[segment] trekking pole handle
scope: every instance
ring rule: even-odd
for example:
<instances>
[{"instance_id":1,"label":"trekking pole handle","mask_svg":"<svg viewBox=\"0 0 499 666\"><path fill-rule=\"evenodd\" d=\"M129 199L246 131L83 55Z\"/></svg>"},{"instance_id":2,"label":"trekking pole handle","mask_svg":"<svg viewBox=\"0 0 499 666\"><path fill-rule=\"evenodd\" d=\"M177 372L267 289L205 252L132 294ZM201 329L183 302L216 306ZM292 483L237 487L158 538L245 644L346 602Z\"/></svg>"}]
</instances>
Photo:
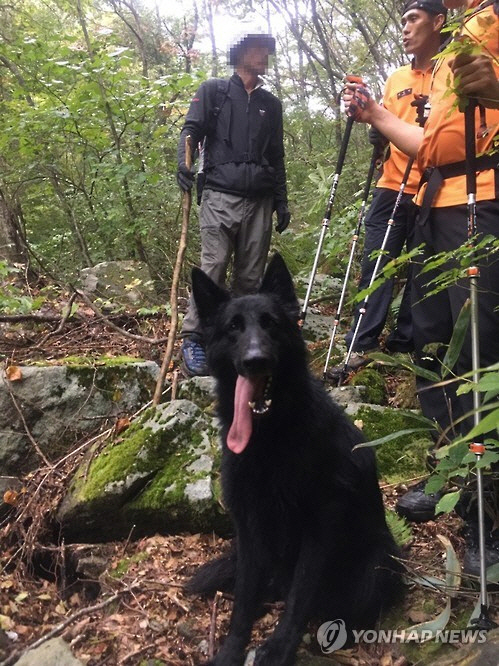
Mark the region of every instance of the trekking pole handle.
<instances>
[{"instance_id":1,"label":"trekking pole handle","mask_svg":"<svg viewBox=\"0 0 499 666\"><path fill-rule=\"evenodd\" d=\"M192 136L188 135L185 138L185 162L186 166L190 171L192 164L192 154L191 137Z\"/></svg>"},{"instance_id":2,"label":"trekking pole handle","mask_svg":"<svg viewBox=\"0 0 499 666\"><path fill-rule=\"evenodd\" d=\"M346 75L344 80L348 83L353 83L364 84L363 78L355 75Z\"/></svg>"}]
</instances>

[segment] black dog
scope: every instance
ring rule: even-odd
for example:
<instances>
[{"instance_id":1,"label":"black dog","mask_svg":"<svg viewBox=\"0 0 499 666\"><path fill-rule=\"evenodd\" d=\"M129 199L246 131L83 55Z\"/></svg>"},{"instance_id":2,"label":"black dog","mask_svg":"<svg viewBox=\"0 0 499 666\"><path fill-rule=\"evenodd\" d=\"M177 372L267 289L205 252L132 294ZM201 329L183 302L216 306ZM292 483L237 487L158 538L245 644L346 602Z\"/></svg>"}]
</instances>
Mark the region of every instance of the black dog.
<instances>
[{"instance_id":1,"label":"black dog","mask_svg":"<svg viewBox=\"0 0 499 666\"><path fill-rule=\"evenodd\" d=\"M222 480L225 503L236 526L236 554L204 566L191 582L190 591L206 592L228 584L235 566L234 605L228 637L212 663L221 666L242 664L252 628L263 599L271 590L285 600L285 609L274 633L257 651L255 665L283 666L293 664L303 631L312 616L327 620L344 619L347 629L373 627L381 611L397 597L401 584L396 561L391 556L399 553L386 524L373 453L370 448L351 450L363 437L307 369L306 348L297 322L299 307L290 275L280 255L273 255L258 294L232 298L199 269L192 270L193 292L205 336L209 368L216 379L223 441Z\"/></svg>"}]
</instances>

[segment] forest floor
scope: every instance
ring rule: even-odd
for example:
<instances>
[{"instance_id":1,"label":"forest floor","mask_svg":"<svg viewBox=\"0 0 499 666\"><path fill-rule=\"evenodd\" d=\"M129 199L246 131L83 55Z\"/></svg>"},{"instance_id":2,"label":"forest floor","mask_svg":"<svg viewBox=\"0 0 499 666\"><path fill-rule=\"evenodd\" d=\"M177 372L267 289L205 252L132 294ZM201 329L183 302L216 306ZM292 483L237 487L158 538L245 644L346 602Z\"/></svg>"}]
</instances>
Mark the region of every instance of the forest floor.
<instances>
[{"instance_id":1,"label":"forest floor","mask_svg":"<svg viewBox=\"0 0 499 666\"><path fill-rule=\"evenodd\" d=\"M136 542L132 533L126 541L92 545L62 543L52 518L73 470L69 464L52 471L44 467L25 477L23 491L3 499L12 507L0 520L0 664L10 666L24 650L47 637L62 636L72 647L74 654L87 666L197 666L216 650L227 630L232 601L227 594L210 600L185 595L181 586L198 566L226 548L228 543L211 534L152 535ZM39 359L55 363L66 357L134 356L160 362L164 347L147 341L167 336L167 316L142 318L119 315L111 317L111 323L137 337L126 337L89 309L80 308L81 318L68 320L61 328L62 305L53 304L44 311L54 321L0 321L0 360L10 367ZM463 546L459 519L452 514L412 528L412 539L404 549L409 578L427 575L445 578L445 548L437 536L447 537L462 562ZM364 643L335 654L332 662L357 666L404 666L410 664L433 664L432 658L420 646ZM394 629L433 619L445 608L446 595L413 582L407 589L405 600L385 621L383 627ZM477 590L469 587L457 593L452 606L452 626L465 627L477 598ZM274 629L280 612L280 604L271 604L255 626L251 644L258 645ZM300 650L309 655L322 655L315 634L317 627L312 626ZM386 505L392 508L405 485L382 485ZM82 563L90 552L92 562L84 567ZM88 570L92 563L96 565L94 575Z\"/></svg>"}]
</instances>

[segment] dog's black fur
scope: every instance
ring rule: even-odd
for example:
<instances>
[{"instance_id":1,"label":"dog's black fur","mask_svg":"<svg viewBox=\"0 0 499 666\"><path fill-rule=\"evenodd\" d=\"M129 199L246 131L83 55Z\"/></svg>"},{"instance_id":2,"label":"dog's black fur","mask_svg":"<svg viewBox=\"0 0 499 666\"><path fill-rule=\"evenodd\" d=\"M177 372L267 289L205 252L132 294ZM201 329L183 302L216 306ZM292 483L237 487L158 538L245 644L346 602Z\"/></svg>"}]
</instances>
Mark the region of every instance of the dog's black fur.
<instances>
[{"instance_id":1,"label":"dog's black fur","mask_svg":"<svg viewBox=\"0 0 499 666\"><path fill-rule=\"evenodd\" d=\"M258 294L232 298L199 269L193 269L193 293L204 332L209 366L217 385L223 444L222 477L224 499L236 528L236 552L201 569L190 583L190 591L207 592L229 585L235 567L234 605L229 633L219 653L211 663L224 666L242 664L252 626L264 596L272 589L285 601L285 609L274 633L256 652L255 666L285 666L293 664L303 630L312 616L327 620L344 619L347 629L373 627L382 610L391 605L401 589L400 571L394 558L399 553L386 523L382 499L377 480L374 454L370 448L352 449L363 440L361 434L307 369L306 348L297 322L299 307L290 275L280 255L273 255ZM255 410L265 413L250 415L247 405L248 386L254 390ZM267 378L272 378L265 397L271 398L271 406L264 405L262 391ZM235 392L242 401L235 408Z\"/></svg>"}]
</instances>

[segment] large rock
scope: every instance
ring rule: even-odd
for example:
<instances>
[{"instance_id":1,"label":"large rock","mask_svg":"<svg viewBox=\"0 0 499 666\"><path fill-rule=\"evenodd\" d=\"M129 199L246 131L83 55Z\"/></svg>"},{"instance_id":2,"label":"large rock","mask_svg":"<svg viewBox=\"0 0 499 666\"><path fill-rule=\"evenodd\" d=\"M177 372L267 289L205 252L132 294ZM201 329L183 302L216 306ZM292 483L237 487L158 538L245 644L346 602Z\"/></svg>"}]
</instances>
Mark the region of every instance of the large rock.
<instances>
[{"instance_id":1,"label":"large rock","mask_svg":"<svg viewBox=\"0 0 499 666\"><path fill-rule=\"evenodd\" d=\"M499 663L499 629L495 629L488 633L486 642L478 643L472 643L454 651L451 655L447 655L440 658L433 654L431 661L422 662L434 666L497 666Z\"/></svg>"},{"instance_id":2,"label":"large rock","mask_svg":"<svg viewBox=\"0 0 499 666\"><path fill-rule=\"evenodd\" d=\"M159 369L154 362L140 362L118 363L110 359L108 364L94 366L88 365L49 366L41 367L28 366L17 368L17 380L10 381L0 372L0 475L19 475L39 466L41 462L29 437L27 430L49 460L55 460L65 453L83 435L93 432L107 421L123 413L132 413L148 401L154 390Z\"/></svg>"},{"instance_id":3,"label":"large rock","mask_svg":"<svg viewBox=\"0 0 499 666\"><path fill-rule=\"evenodd\" d=\"M81 269L80 274L80 282L82 290L93 300L99 300L112 309L122 306L131 306L137 308L164 304L164 300L159 297L155 290L147 265L142 262L131 261L115 261L103 262L89 268Z\"/></svg>"},{"instance_id":4,"label":"large rock","mask_svg":"<svg viewBox=\"0 0 499 666\"><path fill-rule=\"evenodd\" d=\"M220 453L218 428L215 419L189 400L176 400L149 410L116 440L111 442L91 461L84 461L75 476L68 493L61 505L58 516L65 538L70 541L99 541L124 538L133 530L133 537L156 533L203 532L214 530L221 534L228 533L229 521L219 501L218 464Z\"/></svg>"},{"instance_id":5,"label":"large rock","mask_svg":"<svg viewBox=\"0 0 499 666\"><path fill-rule=\"evenodd\" d=\"M74 657L68 645L60 638L53 638L44 643L38 648L30 650L16 662L16 666L82 666L82 662Z\"/></svg>"}]
</instances>

